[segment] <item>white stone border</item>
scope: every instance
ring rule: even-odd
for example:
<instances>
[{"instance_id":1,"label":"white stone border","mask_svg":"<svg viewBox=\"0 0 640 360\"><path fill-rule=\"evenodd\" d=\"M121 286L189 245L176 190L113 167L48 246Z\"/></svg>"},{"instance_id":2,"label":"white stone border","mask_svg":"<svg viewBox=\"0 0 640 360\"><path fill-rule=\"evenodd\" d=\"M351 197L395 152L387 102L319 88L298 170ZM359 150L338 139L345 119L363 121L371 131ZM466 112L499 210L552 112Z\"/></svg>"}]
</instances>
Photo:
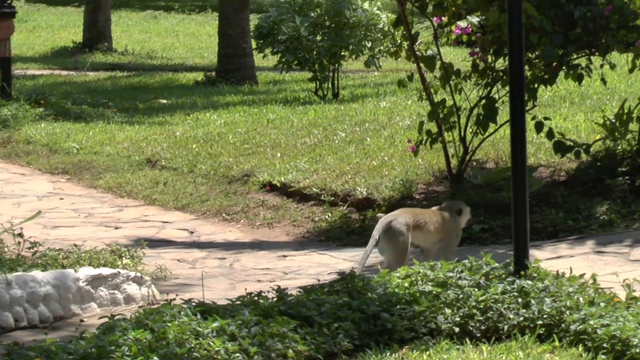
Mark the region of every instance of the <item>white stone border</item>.
<instances>
[{"instance_id":1,"label":"white stone border","mask_svg":"<svg viewBox=\"0 0 640 360\"><path fill-rule=\"evenodd\" d=\"M0 275L0 333L17 329L48 324L64 319L95 314L123 308L158 303L159 294L149 278L137 273L119 269L84 267L76 271L71 269L55 270L44 272L38 271Z\"/></svg>"}]
</instances>

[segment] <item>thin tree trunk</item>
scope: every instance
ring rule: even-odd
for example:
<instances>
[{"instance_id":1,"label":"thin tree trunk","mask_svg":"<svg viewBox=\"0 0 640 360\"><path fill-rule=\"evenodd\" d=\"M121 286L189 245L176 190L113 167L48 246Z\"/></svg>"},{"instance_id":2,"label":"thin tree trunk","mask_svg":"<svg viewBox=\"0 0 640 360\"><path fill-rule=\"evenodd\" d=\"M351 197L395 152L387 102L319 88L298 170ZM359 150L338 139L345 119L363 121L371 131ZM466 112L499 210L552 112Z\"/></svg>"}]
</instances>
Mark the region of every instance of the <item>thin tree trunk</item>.
<instances>
[{"instance_id":1,"label":"thin tree trunk","mask_svg":"<svg viewBox=\"0 0 640 360\"><path fill-rule=\"evenodd\" d=\"M251 38L250 17L250 0L219 0L219 7L218 38L218 45L217 64L215 74L217 79L222 81L240 85L245 85L249 84L254 85L258 84Z\"/></svg>"},{"instance_id":2,"label":"thin tree trunk","mask_svg":"<svg viewBox=\"0 0 640 360\"><path fill-rule=\"evenodd\" d=\"M111 27L111 10L112 0L87 0L84 10L83 37L81 47L92 51L94 50L113 51L113 43Z\"/></svg>"}]
</instances>

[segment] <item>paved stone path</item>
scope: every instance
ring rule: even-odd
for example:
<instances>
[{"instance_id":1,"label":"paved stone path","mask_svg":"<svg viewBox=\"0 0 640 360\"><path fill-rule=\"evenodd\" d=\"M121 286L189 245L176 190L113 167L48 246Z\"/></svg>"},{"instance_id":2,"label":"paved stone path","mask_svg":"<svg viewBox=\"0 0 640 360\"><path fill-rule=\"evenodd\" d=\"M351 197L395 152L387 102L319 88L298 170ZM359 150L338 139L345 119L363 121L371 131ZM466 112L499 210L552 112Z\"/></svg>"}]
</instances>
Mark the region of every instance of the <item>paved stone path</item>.
<instances>
[{"instance_id":1,"label":"paved stone path","mask_svg":"<svg viewBox=\"0 0 640 360\"><path fill-rule=\"evenodd\" d=\"M24 234L50 247L65 247L81 243L91 246L110 244L131 245L146 241L150 247L145 252L145 260L151 270L157 264L166 266L172 273L168 280L155 282L158 291L168 297L199 298L221 302L242 294L246 291L265 290L276 284L290 288L334 278L339 271L348 271L360 257L363 248L342 248L307 240L302 240L284 232L265 229L254 230L212 220L199 219L192 215L145 205L138 201L120 198L69 182L65 179L0 161L0 222L23 220L40 209L43 215L23 225ZM640 232L625 232L612 234L544 242L531 245L531 258L542 260L542 266L550 269L578 273L597 273L602 285L622 294L621 283L623 279L640 277ZM46 336L54 338L75 333L78 328L93 329L99 322L95 316L80 324L77 319L55 324ZM511 257L511 246L471 247L459 248L459 256L478 256L481 252L490 253L500 261ZM41 329L17 331L0 336L0 341L24 341L45 336ZM375 250L369 262L368 272L376 272L374 264L381 259Z\"/></svg>"}]
</instances>

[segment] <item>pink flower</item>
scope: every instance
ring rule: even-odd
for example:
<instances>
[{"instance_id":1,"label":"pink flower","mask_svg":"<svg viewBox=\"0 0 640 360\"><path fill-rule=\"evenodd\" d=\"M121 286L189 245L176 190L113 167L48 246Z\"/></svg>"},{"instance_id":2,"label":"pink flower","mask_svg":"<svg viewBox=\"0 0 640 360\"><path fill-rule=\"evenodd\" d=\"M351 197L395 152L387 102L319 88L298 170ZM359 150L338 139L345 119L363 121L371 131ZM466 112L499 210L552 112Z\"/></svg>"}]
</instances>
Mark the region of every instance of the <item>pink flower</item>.
<instances>
[{"instance_id":1,"label":"pink flower","mask_svg":"<svg viewBox=\"0 0 640 360\"><path fill-rule=\"evenodd\" d=\"M604 14L606 15L610 15L612 11L612 5L609 5L604 8Z\"/></svg>"},{"instance_id":2,"label":"pink flower","mask_svg":"<svg viewBox=\"0 0 640 360\"><path fill-rule=\"evenodd\" d=\"M635 43L636 48L637 47L640 47L640 40L637 40Z\"/></svg>"},{"instance_id":3,"label":"pink flower","mask_svg":"<svg viewBox=\"0 0 640 360\"><path fill-rule=\"evenodd\" d=\"M454 30L454 34L457 35L465 34L466 35L471 33L472 32L472 28L470 24L466 25L464 28L462 27L458 24L457 23Z\"/></svg>"},{"instance_id":4,"label":"pink flower","mask_svg":"<svg viewBox=\"0 0 640 360\"><path fill-rule=\"evenodd\" d=\"M480 55L480 52L474 49L473 49L469 52L469 56L472 58L474 58Z\"/></svg>"},{"instance_id":5,"label":"pink flower","mask_svg":"<svg viewBox=\"0 0 640 360\"><path fill-rule=\"evenodd\" d=\"M271 187L268 185L267 184L265 188L266 190L267 191L271 191Z\"/></svg>"},{"instance_id":6,"label":"pink flower","mask_svg":"<svg viewBox=\"0 0 640 360\"><path fill-rule=\"evenodd\" d=\"M440 24L446 22L447 17L443 17L437 18L439 17L433 17L432 19L435 24Z\"/></svg>"},{"instance_id":7,"label":"pink flower","mask_svg":"<svg viewBox=\"0 0 640 360\"><path fill-rule=\"evenodd\" d=\"M417 149L418 148L414 145L413 145L409 147L408 151L411 153L415 152Z\"/></svg>"}]
</instances>

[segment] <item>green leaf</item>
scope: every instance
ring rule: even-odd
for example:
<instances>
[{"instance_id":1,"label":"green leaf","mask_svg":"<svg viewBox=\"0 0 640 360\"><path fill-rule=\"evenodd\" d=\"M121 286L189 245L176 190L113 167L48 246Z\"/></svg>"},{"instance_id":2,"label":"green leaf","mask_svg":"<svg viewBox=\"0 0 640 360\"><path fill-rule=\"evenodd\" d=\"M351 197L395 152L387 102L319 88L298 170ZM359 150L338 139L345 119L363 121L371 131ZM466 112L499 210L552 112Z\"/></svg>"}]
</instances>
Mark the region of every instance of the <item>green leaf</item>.
<instances>
[{"instance_id":1,"label":"green leaf","mask_svg":"<svg viewBox=\"0 0 640 360\"><path fill-rule=\"evenodd\" d=\"M394 19L392 23L392 27L395 29L399 28L403 26L402 19L398 14Z\"/></svg>"},{"instance_id":2,"label":"green leaf","mask_svg":"<svg viewBox=\"0 0 640 360\"><path fill-rule=\"evenodd\" d=\"M567 143L563 141L558 139L559 140L555 140L552 144L552 146L554 153L554 154L558 155L562 158L563 158L568 154L572 152L575 148L575 146L568 144Z\"/></svg>"},{"instance_id":3,"label":"green leaf","mask_svg":"<svg viewBox=\"0 0 640 360\"><path fill-rule=\"evenodd\" d=\"M438 115L438 108L436 107L432 107L429 111L427 115L428 120L432 121L433 122L437 119Z\"/></svg>"},{"instance_id":4,"label":"green leaf","mask_svg":"<svg viewBox=\"0 0 640 360\"><path fill-rule=\"evenodd\" d=\"M418 126L418 134L423 134L424 130L425 122L426 121L423 120L419 121Z\"/></svg>"},{"instance_id":5,"label":"green leaf","mask_svg":"<svg viewBox=\"0 0 640 360\"><path fill-rule=\"evenodd\" d=\"M495 97L491 96L486 98L482 105L482 121L486 122L490 124L497 124L499 113L499 109L497 105L498 100Z\"/></svg>"},{"instance_id":6,"label":"green leaf","mask_svg":"<svg viewBox=\"0 0 640 360\"><path fill-rule=\"evenodd\" d=\"M539 16L537 11L536 10L533 5L532 5L528 2L524 2L523 5L524 13L528 16L532 17L536 17Z\"/></svg>"},{"instance_id":7,"label":"green leaf","mask_svg":"<svg viewBox=\"0 0 640 360\"><path fill-rule=\"evenodd\" d=\"M576 160L581 160L582 152L580 149L576 149L573 151L573 155Z\"/></svg>"},{"instance_id":8,"label":"green leaf","mask_svg":"<svg viewBox=\"0 0 640 360\"><path fill-rule=\"evenodd\" d=\"M437 55L436 53L432 51L428 51L427 53L420 57L420 61L425 67L428 71L432 73L435 71L437 64Z\"/></svg>"},{"instance_id":9,"label":"green leaf","mask_svg":"<svg viewBox=\"0 0 640 360\"><path fill-rule=\"evenodd\" d=\"M549 141L553 141L555 138L555 134L553 128L548 128L548 129L545 135L546 137Z\"/></svg>"}]
</instances>

